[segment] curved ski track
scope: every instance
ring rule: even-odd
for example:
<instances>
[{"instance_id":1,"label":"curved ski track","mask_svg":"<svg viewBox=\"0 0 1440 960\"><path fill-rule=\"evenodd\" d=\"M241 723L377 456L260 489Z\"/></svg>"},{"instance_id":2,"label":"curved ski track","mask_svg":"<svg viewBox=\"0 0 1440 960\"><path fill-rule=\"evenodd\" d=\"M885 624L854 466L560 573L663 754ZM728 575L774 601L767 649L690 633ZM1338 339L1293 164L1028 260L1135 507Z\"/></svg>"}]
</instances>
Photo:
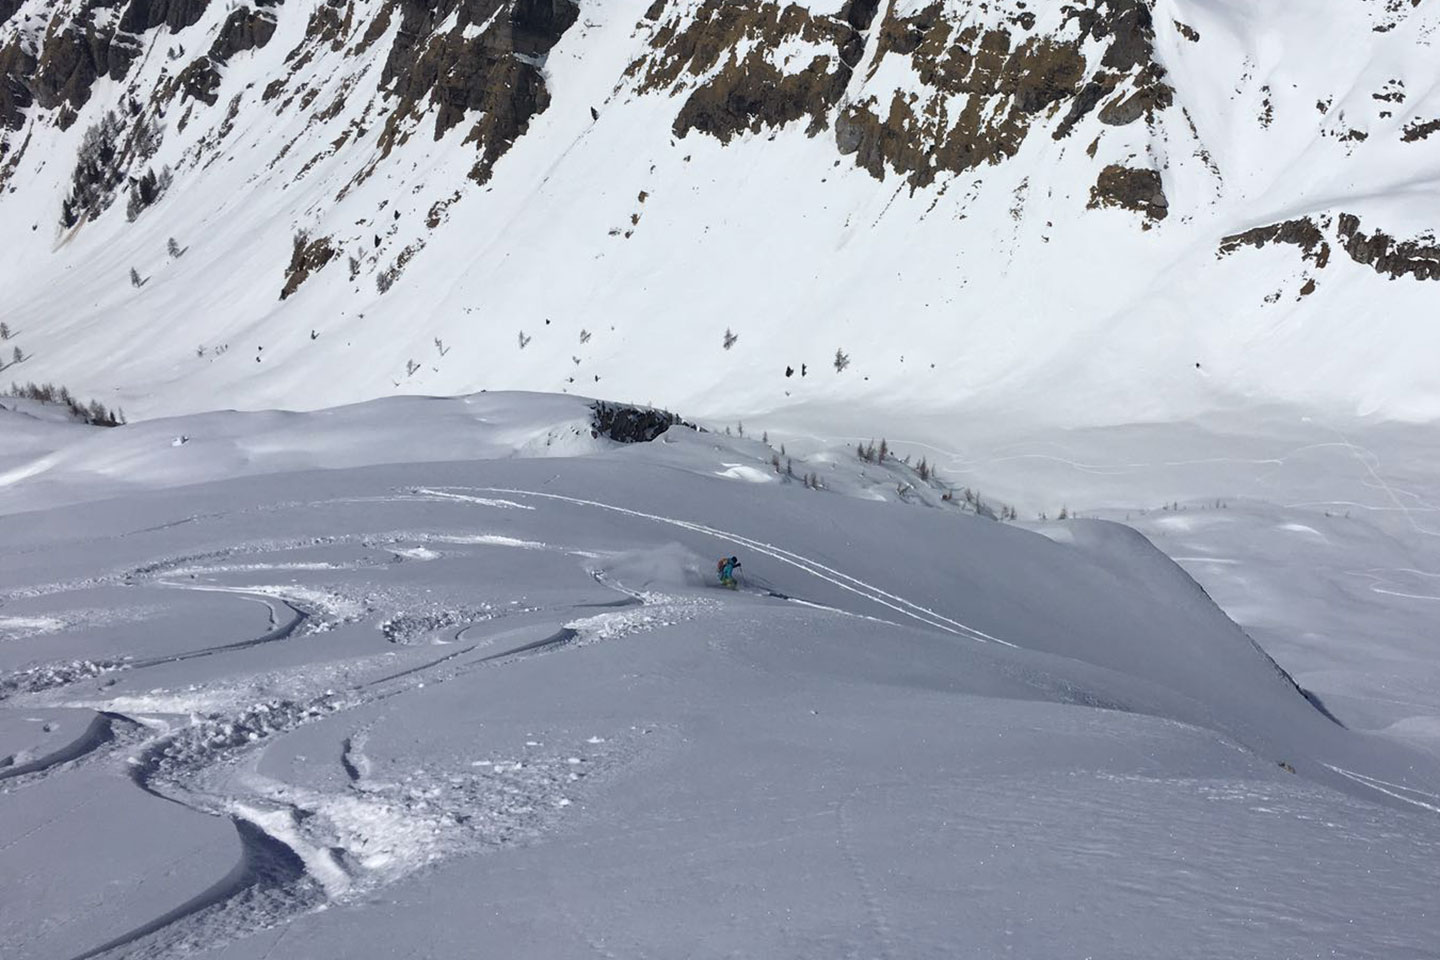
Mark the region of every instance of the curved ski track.
<instances>
[{"instance_id":1,"label":"curved ski track","mask_svg":"<svg viewBox=\"0 0 1440 960\"><path fill-rule=\"evenodd\" d=\"M246 716L224 718L224 722L245 728L233 744L222 745L192 768L171 769L172 761L188 762L180 742L197 734L194 726L158 736L147 743L126 771L134 784L149 795L206 815L227 817L236 830L241 849L240 859L220 880L173 909L71 959L88 960L122 950L125 956L163 955L173 944L162 935L182 923L215 923L214 939L227 940L273 926L326 903L324 884L311 874L301 853L257 822L232 812L235 798L192 793L185 784L186 776L265 748L270 739L314 720L372 704L415 690L420 683L395 683L453 663L451 670L424 681L432 686L481 668L547 654L571 645L581 636L573 628L541 624L516 628L507 624L500 636L541 631L541 637L467 661L466 656L488 645L484 640L471 643L444 656L350 687L342 693L327 693L307 703L286 702L262 705L265 724L253 740L244 724ZM134 663L135 669L244 649L289 638L308 620L309 613L282 599L276 602L291 614L284 622L270 598L248 597L272 605L272 630L250 640ZM12 777L57 766L110 741L111 724L134 722L119 714L102 714L76 744L5 774ZM345 738L340 765L353 785L362 775L351 756L354 741ZM627 593L622 600L595 606L632 607L646 602ZM452 634L456 641L473 628L497 622L485 619L462 626ZM177 936L192 937L194 928L181 930ZM189 584L165 584L192 590Z\"/></svg>"}]
</instances>

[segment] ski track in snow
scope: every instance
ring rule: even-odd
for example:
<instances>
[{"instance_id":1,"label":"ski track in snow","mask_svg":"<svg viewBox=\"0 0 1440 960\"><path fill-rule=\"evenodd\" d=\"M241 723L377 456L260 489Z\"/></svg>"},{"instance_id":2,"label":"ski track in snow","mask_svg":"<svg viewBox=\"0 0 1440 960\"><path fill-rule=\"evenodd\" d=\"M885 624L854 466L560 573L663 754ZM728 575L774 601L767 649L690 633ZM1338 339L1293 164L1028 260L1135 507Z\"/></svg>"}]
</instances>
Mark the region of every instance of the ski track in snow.
<instances>
[{"instance_id":1,"label":"ski track in snow","mask_svg":"<svg viewBox=\"0 0 1440 960\"><path fill-rule=\"evenodd\" d=\"M1357 783L1383 794L1432 813L1440 813L1440 795L1397 784L1384 780L1364 775L1329 764L1323 764L1330 770Z\"/></svg>"},{"instance_id":2,"label":"ski track in snow","mask_svg":"<svg viewBox=\"0 0 1440 960\"><path fill-rule=\"evenodd\" d=\"M854 847L855 840L853 827L847 812L848 806L854 801L856 793L835 806L837 842L843 858L861 894L869 923L880 946L878 957L882 960L894 960L902 954L896 952L892 927L879 897L861 858L856 853Z\"/></svg>"},{"instance_id":3,"label":"ski track in snow","mask_svg":"<svg viewBox=\"0 0 1440 960\"><path fill-rule=\"evenodd\" d=\"M608 511L644 519L703 534L744 547L796 568L863 598L884 606L933 628L982 643L996 643L1011 647L1016 645L972 627L820 563L775 545L702 524L643 512L596 501L556 494L508 488L479 488L478 492L535 497ZM446 491L421 488L420 493L433 493L438 499L485 503L484 498L465 498Z\"/></svg>"},{"instance_id":4,"label":"ski track in snow","mask_svg":"<svg viewBox=\"0 0 1440 960\"><path fill-rule=\"evenodd\" d=\"M592 739L564 750L522 750L518 756L476 762L464 773L418 769L404 772L400 780L379 779L364 749L369 730L364 727L342 740L342 763L348 787L337 794L289 784L256 773L259 760L274 737L305 725L454 679L467 671L456 669L447 674L395 685L410 672L375 682L392 688L376 690L371 683L342 694L327 693L306 704L282 701L260 704L243 714L208 718L152 743L134 766L131 776L144 791L203 813L230 818L240 835L244 854L226 880L198 898L192 908L174 911L86 957L150 937L144 956L164 954L178 942L218 943L267 928L331 902L350 901L443 859L535 839L573 802L568 795L586 777L620 762L630 747L610 739L602 750ZM479 660L476 665L549 652L548 638ZM280 872L256 870L256 860L273 861L290 858L301 867ZM421 668L430 669L450 661L456 654Z\"/></svg>"},{"instance_id":5,"label":"ski track in snow","mask_svg":"<svg viewBox=\"0 0 1440 960\"><path fill-rule=\"evenodd\" d=\"M140 742L143 726L118 713L98 712L77 738L53 751L22 763L0 768L0 783L7 783L10 789L40 781L63 766L74 767Z\"/></svg>"},{"instance_id":6,"label":"ski track in snow","mask_svg":"<svg viewBox=\"0 0 1440 960\"><path fill-rule=\"evenodd\" d=\"M102 660L76 660L34 665L15 672L0 681L0 702L21 694L37 694L119 671L135 671L247 649L261 645L290 639L303 625L314 622L312 613L295 603L284 600L273 600L252 590L225 588L184 583L170 584L160 581L159 585L180 589L232 593L261 604L268 609L271 629L259 637L157 657ZM282 621L280 607L288 613Z\"/></svg>"},{"instance_id":7,"label":"ski track in snow","mask_svg":"<svg viewBox=\"0 0 1440 960\"><path fill-rule=\"evenodd\" d=\"M27 586L0 595L0 604L9 599L34 599L118 584L144 584L171 589L226 593L266 605L270 609L272 630L261 637L154 658L59 661L27 667L0 680L0 701L22 693L39 693L117 671L141 669L243 649L292 637L298 631L318 632L367 618L379 605L415 605L418 597L379 594L370 589L357 596L352 589L333 585L327 588L301 587L294 584L258 584L230 585L173 578L265 573L346 571L381 567L381 562L233 562L233 557L348 544L389 549L400 543L432 543L465 546L493 546L556 551L587 559L596 559L598 554L492 534L405 530L383 533L285 539L263 538L221 549L155 560L106 575ZM533 607L501 611L498 604L482 604L479 608L396 614L380 625L392 642L408 645L451 625L464 625L449 642L459 640L466 627L501 616L533 611ZM154 606L122 610L76 610L42 616L0 617L0 639L18 639L83 626L142 621L157 612ZM466 502L494 505L510 503L470 497ZM285 609L283 624L277 605Z\"/></svg>"},{"instance_id":8,"label":"ski track in snow","mask_svg":"<svg viewBox=\"0 0 1440 960\"><path fill-rule=\"evenodd\" d=\"M246 573L265 573L366 570L382 567L388 563L433 560L444 554L426 548L426 544L459 546L484 545L553 551L584 558L598 558L594 552L507 537L486 531L464 532L409 529L375 533L331 535L293 538L260 538L209 551L162 558L99 575L31 585L0 591L0 608L9 601L35 599L107 586L154 582L174 577L194 577ZM134 610L76 610L37 616L0 615L0 640L21 638L41 633L51 633L83 624L125 622L142 619L153 612L147 608ZM382 550L393 555L387 560L361 560L346 562L234 562L234 557L345 545ZM431 501L435 498L395 496L363 498L363 502ZM507 502L470 498L464 502L497 507ZM317 504L297 502L290 507L309 507Z\"/></svg>"},{"instance_id":9,"label":"ski track in snow","mask_svg":"<svg viewBox=\"0 0 1440 960\"><path fill-rule=\"evenodd\" d=\"M492 744L466 767L437 763L408 770L382 752L386 718L349 716L372 707L406 709L404 698L486 671L690 622L725 608L722 600L630 588L597 570L591 576L622 599L596 603L469 602L427 597L424 587L318 583L327 575L441 559L447 546L548 552L593 560L603 555L566 546L487 532L396 531L384 534L261 540L183 557L163 558L104 577L13 591L10 596L47 596L85 587L122 583L163 590L230 595L268 607L269 630L249 639L150 658L59 662L11 673L0 682L0 696L97 710L87 730L68 745L0 772L4 790L16 789L136 750L126 769L137 789L232 825L241 854L225 875L184 902L77 956L79 960L110 954L159 958L219 946L332 904L355 902L404 877L444 860L532 841L555 827L579 794L581 781L629 762L640 748L624 736L603 739L568 733L550 743ZM499 488L417 488L406 499L535 512L528 498L610 512L708 536L769 557L924 626L979 643L1016 645L778 545L699 523L559 494ZM233 676L183 689L78 697L63 688L113 672L140 670L300 639L347 622L376 628L391 648L248 676ZM858 890L871 954L888 959L905 956L911 933L882 875L866 871L865 800L857 793L833 807L836 847ZM338 774L333 783L292 783L260 769L267 751L285 734L319 723L334 727L328 759ZM1333 773L1419 809L1440 814L1440 796L1331 766ZM386 551L385 559L323 561L256 557L341 544ZM1127 710L1054 682L1058 701ZM759 590L794 604L884 623L891 621ZM598 955L614 955L604 943L585 936L581 918L561 916ZM242 583L285 573L312 574L317 583ZM189 720L141 721L146 714L190 715ZM1024 681L1050 690L1034 675Z\"/></svg>"},{"instance_id":10,"label":"ski track in snow","mask_svg":"<svg viewBox=\"0 0 1440 960\"><path fill-rule=\"evenodd\" d=\"M477 488L477 493L491 493L519 497L534 497L612 512L644 519L707 535L742 546L799 569L809 574L931 627L981 643L996 643L1013 648L1017 645L981 631L830 567L775 545L702 524L648 513L597 501L557 494L511 488ZM1440 812L1440 807L1407 796L1402 792L1408 789L1336 769L1354 782L1432 812ZM422 495L433 493L440 499L485 504L485 498L458 497L449 492L420 488L416 491Z\"/></svg>"},{"instance_id":11,"label":"ski track in snow","mask_svg":"<svg viewBox=\"0 0 1440 960\"><path fill-rule=\"evenodd\" d=\"M304 625L313 621L314 616L310 610L286 599L269 600L264 596L252 596L252 593L264 593L264 588L250 590L179 584L161 584L184 589L235 594L262 604L268 608L271 630L256 638L189 651L183 653L131 661L128 669L142 669L235 651L289 639ZM280 607L289 614L283 619Z\"/></svg>"},{"instance_id":12,"label":"ski track in snow","mask_svg":"<svg viewBox=\"0 0 1440 960\"><path fill-rule=\"evenodd\" d=\"M381 775L366 752L373 721L342 737L338 761L347 783L338 793L290 784L257 773L260 759L277 736L474 673L572 647L630 636L683 622L719 606L714 600L633 592L596 578L626 596L612 610L576 617L528 606L483 606L436 612L402 610L378 625L390 641L404 645L435 634L449 634L441 643L465 643L447 654L363 681L321 690L327 672L304 667L176 693L127 694L92 704L97 714L81 738L44 756L0 772L7 789L18 789L53 774L137 747L125 770L136 787L158 798L232 823L242 855L225 876L176 907L72 959L81 960L119 952L132 957L160 957L230 942L328 904L354 899L443 859L535 839L563 814L580 782L625 760L634 746L613 738L590 738L561 749L527 746L504 758L479 760L462 772L413 770L394 780ZM375 610L326 591L292 584L232 586L170 579L179 575L249 574L286 570L324 573L337 567L327 563L226 563L228 557L245 550L277 550L273 541L183 560L154 562L129 573L164 589L232 594L267 606L271 629L251 639L150 658L44 666L7 678L3 696L41 693L114 671L130 671L229 653L323 629L323 624L372 617ZM552 549L547 545L500 537L435 534L434 539L457 544ZM186 725L142 724L125 713L192 714ZM255 692L297 684L318 689L309 696L254 699ZM551 626L505 627L516 615L553 617ZM495 638L473 636L485 626L517 641L494 653ZM379 655L347 661L362 668Z\"/></svg>"}]
</instances>

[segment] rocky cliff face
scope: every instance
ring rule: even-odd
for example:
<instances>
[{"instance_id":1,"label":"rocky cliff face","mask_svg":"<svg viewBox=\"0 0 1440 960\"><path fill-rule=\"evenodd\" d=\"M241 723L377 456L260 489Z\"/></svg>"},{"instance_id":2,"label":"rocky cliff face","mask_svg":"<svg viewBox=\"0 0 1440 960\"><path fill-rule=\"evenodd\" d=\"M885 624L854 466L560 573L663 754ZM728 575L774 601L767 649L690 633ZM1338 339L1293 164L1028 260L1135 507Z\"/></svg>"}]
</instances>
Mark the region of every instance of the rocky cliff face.
<instances>
[{"instance_id":1,"label":"rocky cliff face","mask_svg":"<svg viewBox=\"0 0 1440 960\"><path fill-rule=\"evenodd\" d=\"M678 137L697 130L726 142L740 132L758 133L804 119L808 136L829 132L839 152L878 180L897 172L915 189L932 185L939 176L999 164L1015 156L1031 131L1044 130L1056 141L1070 136L1085 117L1097 111L1102 124L1120 126L1154 119L1174 98L1153 48L1154 32L1149 7L1141 0L1094 0L1088 5L1053 5L1043 19L1023 0L983 8L992 15L978 18L975 5L937 0L921 5L848 1L836 13L820 14L797 5L751 0L708 0L698 5L655 3L645 18L655 24L646 54L626 70L640 92L685 92L673 130ZM896 73L908 74L909 83L895 85Z\"/></svg>"},{"instance_id":2,"label":"rocky cliff face","mask_svg":"<svg viewBox=\"0 0 1440 960\"><path fill-rule=\"evenodd\" d=\"M1219 369L1225 343L1260 343L1273 363L1308 352L1317 325L1349 330L1368 304L1411 313L1440 279L1439 204L1421 188L1440 119L1439 12L1417 2L1338 0L1323 25L1284 4L1258 11L1235 0L646 0L0 0L0 241L17 254L0 271L11 298L8 326L27 331L28 375L91 381L136 393L164 370L158 409L182 408L212 382L239 401L312 404L407 389L443 391L495 385L627 392L688 408L750 350L783 373L745 381L746 403L783 404L816 394L903 390L939 407L1004 381L1095 382L1065 343L1126 355L1147 337L1138 366ZM1297 378L1279 382L1258 363L1237 364L1234 381L1183 387L1191 408L1222 392L1300 397ZM659 351L673 371L656 379L625 359L631 337ZM702 378L684 376L682 364L718 337L722 359ZM914 380L919 353L934 381Z\"/></svg>"},{"instance_id":3,"label":"rocky cliff face","mask_svg":"<svg viewBox=\"0 0 1440 960\"><path fill-rule=\"evenodd\" d=\"M375 96L389 112L385 144L407 135L425 116L433 114L436 141L471 113L481 117L466 137L479 154L474 176L479 181L549 99L541 69L544 56L577 18L578 6L571 0L389 0L367 11L354 0L327 0L311 5L291 2L293 8L311 6L302 42L288 53L286 75L266 78L266 101L277 99L325 47L350 58L367 57L378 40L388 35L389 44ZM50 5L8 0L1 13L9 34L0 55L0 125L17 132L29 121L68 127L102 78L128 84L127 98L157 112L185 108L188 100L216 104L225 68L236 55L265 47L275 35L284 0L262 0L224 5L224 16L197 38L188 29L201 23L211 8L210 0L78 0ZM162 43L169 64L150 89L141 89L148 78L130 75L142 50L152 57ZM195 38L209 45L186 49ZM293 107L294 99L282 99L281 109ZM31 105L39 108L34 117L26 116Z\"/></svg>"}]
</instances>

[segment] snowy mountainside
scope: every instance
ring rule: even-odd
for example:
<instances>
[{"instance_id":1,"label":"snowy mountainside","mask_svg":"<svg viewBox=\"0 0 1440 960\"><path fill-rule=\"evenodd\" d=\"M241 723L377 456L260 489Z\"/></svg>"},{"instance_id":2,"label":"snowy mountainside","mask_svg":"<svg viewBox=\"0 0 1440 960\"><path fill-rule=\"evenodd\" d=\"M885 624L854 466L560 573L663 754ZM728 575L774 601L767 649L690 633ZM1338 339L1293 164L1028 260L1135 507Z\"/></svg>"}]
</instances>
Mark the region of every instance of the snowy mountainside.
<instances>
[{"instance_id":1,"label":"snowy mountainside","mask_svg":"<svg viewBox=\"0 0 1440 960\"><path fill-rule=\"evenodd\" d=\"M1037 4L959 0L656 0L357 0L221 3L204 0L8 0L0 9L0 233L6 320L26 359L5 372L13 379L59 382L142 416L226 406L314 408L394 393L459 393L494 387L596 393L726 415L840 400L901 409L996 410L1044 421L1101 423L1175 417L1255 398L1415 419L1440 413L1429 362L1440 336L1429 321L1440 275L1433 159L1440 127L1434 4L1380 0L1309 4L1118 0Z\"/></svg>"},{"instance_id":2,"label":"snowy mountainside","mask_svg":"<svg viewBox=\"0 0 1440 960\"><path fill-rule=\"evenodd\" d=\"M14 868L0 877L6 957L337 957L427 951L464 956L478 943L506 956L993 956L1003 952L1195 957L1425 955L1437 932L1429 904L1440 859L1440 758L1398 738L1351 731L1332 721L1175 565L1129 528L1091 520L1030 530L950 510L872 501L746 471L760 442L674 426L659 442L622 446L573 435L581 400L489 393L466 400L386 399L335 412L190 416L56 438L48 478L89 476L69 505L49 509L43 476L9 478L0 566L0 839ZM712 558L742 556L741 590L719 588ZM835 489L864 486L859 459L825 467ZM315 437L329 470L293 458L297 436ZM417 435L402 464L383 462L405 429ZM445 461L456 438L469 432L468 459Z\"/></svg>"}]
</instances>

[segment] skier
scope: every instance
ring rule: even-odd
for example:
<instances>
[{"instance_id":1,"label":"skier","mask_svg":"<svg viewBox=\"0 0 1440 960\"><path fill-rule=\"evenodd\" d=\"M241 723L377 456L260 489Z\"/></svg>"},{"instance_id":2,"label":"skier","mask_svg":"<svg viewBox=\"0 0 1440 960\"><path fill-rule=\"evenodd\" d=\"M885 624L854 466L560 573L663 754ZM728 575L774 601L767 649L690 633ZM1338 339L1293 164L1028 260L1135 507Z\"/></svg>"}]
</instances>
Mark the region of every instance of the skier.
<instances>
[{"instance_id":1,"label":"skier","mask_svg":"<svg viewBox=\"0 0 1440 960\"><path fill-rule=\"evenodd\" d=\"M736 557L732 556L718 561L717 570L720 584L733 590L737 588L737 582L735 578L735 572L742 566Z\"/></svg>"}]
</instances>

